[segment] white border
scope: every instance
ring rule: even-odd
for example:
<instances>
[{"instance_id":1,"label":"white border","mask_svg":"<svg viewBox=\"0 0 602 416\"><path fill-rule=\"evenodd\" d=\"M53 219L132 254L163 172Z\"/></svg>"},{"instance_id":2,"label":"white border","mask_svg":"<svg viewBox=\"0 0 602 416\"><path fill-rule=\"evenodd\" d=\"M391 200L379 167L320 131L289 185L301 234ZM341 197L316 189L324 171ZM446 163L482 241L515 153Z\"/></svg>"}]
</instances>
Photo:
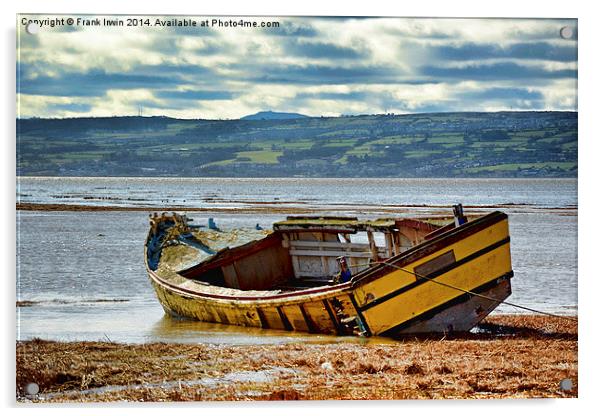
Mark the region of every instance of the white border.
<instances>
[{"instance_id":1,"label":"white border","mask_svg":"<svg viewBox=\"0 0 602 416\"><path fill-rule=\"evenodd\" d=\"M254 414L302 414L323 410L330 413L339 408L363 413L375 406L382 411L416 411L426 413L464 414L468 411L485 411L491 415L527 410L560 414L581 412L596 404L600 395L597 389L600 385L599 332L599 317L600 270L593 267L600 242L593 237L600 234L602 222L596 205L600 191L598 166L601 154L600 116L599 99L600 55L598 42L602 37L600 15L594 7L595 2L567 1L528 2L523 0L508 0L493 2L463 0L445 1L426 0L407 2L372 0L355 3L348 1L305 0L292 3L283 1L241 0L218 2L183 2L151 0L106 0L102 2L23 0L17 2L2 2L2 64L4 95L1 104L4 130L2 158L3 217L13 229L13 235L2 238L3 290L5 308L2 323L5 335L2 344L2 404L11 408L8 414L29 414L36 410L48 414L83 414L91 406L77 406L41 408L14 408L14 334L15 322L14 301L15 247L14 239L15 169L15 35L16 13L178 14L215 15L329 15L366 16L489 17L579 18L579 261L579 400L509 400L414 402L330 402L226 404L163 406L127 406L127 413L214 413L230 410ZM115 413L120 405L93 406L90 413L99 414Z\"/></svg>"}]
</instances>

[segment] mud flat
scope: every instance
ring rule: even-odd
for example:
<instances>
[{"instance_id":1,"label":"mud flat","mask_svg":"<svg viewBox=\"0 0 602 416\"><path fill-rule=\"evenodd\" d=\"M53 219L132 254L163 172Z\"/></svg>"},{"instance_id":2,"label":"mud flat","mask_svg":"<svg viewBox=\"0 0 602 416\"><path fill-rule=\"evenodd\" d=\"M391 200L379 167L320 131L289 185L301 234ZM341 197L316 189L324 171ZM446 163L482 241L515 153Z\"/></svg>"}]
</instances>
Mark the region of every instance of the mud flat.
<instances>
[{"instance_id":1,"label":"mud flat","mask_svg":"<svg viewBox=\"0 0 602 416\"><path fill-rule=\"evenodd\" d=\"M249 213L268 213L299 214L323 211L328 211L325 209L279 206L256 206L229 208L211 207L204 208L200 207L185 207L181 206L171 207L133 206L92 205L64 204L37 203L16 203L16 211L102 211L133 212L137 211L148 212L198 212Z\"/></svg>"},{"instance_id":2,"label":"mud flat","mask_svg":"<svg viewBox=\"0 0 602 416\"><path fill-rule=\"evenodd\" d=\"M23 403L141 401L301 400L449 399L454 398L538 398L577 397L578 385L577 352L577 321L551 317L513 315L488 317L475 333L454 337L416 338L362 342L316 343L236 346L180 344L119 344L107 342L53 342L36 339L16 343L16 370L17 401ZM39 394L27 394L35 390L30 383L37 383Z\"/></svg>"},{"instance_id":3,"label":"mud flat","mask_svg":"<svg viewBox=\"0 0 602 416\"><path fill-rule=\"evenodd\" d=\"M289 215L329 213L344 210L348 212L363 211L394 215L405 214L450 217L451 207L443 205L412 204L400 205L381 205L349 204L345 203L312 205L303 202L273 201L269 202L259 201L228 201L228 203L240 204L240 206L230 207L209 206L205 207L173 206L160 207L152 206L63 204L59 203L38 203L20 202L16 204L16 211L69 211L92 212L104 211L109 212L192 212L223 213L252 214L284 214ZM469 216L488 210L503 209L515 212L552 213L567 216L577 216L576 207L538 207L527 204L508 204L484 205L464 205L465 210L472 212Z\"/></svg>"}]
</instances>

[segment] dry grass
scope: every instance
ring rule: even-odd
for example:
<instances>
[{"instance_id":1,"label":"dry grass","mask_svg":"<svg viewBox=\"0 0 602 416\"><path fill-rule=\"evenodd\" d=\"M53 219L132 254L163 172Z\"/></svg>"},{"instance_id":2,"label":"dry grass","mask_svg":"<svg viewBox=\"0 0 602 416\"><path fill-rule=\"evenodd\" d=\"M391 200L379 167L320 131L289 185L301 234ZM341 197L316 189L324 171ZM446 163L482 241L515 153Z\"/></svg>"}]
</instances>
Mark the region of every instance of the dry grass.
<instances>
[{"instance_id":1,"label":"dry grass","mask_svg":"<svg viewBox=\"0 0 602 416\"><path fill-rule=\"evenodd\" d=\"M577 397L577 322L547 317L523 316L499 316L487 318L486 328L502 335L476 334L451 338L407 338L394 343L359 343L228 346L164 344L129 345L94 342L59 343L36 340L17 343L17 396L19 401L115 401L268 400L392 399ZM35 397L25 397L24 387L31 382L38 383L41 394ZM562 392L558 382L569 377L575 386L572 391ZM121 386L109 391L81 391L105 386Z\"/></svg>"}]
</instances>

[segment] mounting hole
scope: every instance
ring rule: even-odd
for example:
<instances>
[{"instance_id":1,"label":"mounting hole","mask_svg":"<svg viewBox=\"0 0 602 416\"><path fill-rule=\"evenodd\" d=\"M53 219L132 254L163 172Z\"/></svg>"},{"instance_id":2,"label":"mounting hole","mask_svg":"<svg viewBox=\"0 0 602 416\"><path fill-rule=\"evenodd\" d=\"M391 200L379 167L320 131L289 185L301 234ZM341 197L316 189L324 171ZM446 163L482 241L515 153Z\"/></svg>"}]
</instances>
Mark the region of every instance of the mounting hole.
<instances>
[{"instance_id":1,"label":"mounting hole","mask_svg":"<svg viewBox=\"0 0 602 416\"><path fill-rule=\"evenodd\" d=\"M40 29L40 27L37 23L31 22L26 25L26 32L33 35L38 33Z\"/></svg>"},{"instance_id":2,"label":"mounting hole","mask_svg":"<svg viewBox=\"0 0 602 416\"><path fill-rule=\"evenodd\" d=\"M571 379L570 379L567 378L560 381L560 389L563 391L571 391L573 388L573 383Z\"/></svg>"},{"instance_id":3,"label":"mounting hole","mask_svg":"<svg viewBox=\"0 0 602 416\"><path fill-rule=\"evenodd\" d=\"M573 30L572 28L568 26L565 26L560 29L560 36L564 39L571 39L573 36Z\"/></svg>"},{"instance_id":4,"label":"mounting hole","mask_svg":"<svg viewBox=\"0 0 602 416\"><path fill-rule=\"evenodd\" d=\"M27 395L33 396L38 394L40 389L39 388L39 384L31 382L33 383L28 383L25 388L25 391Z\"/></svg>"}]
</instances>

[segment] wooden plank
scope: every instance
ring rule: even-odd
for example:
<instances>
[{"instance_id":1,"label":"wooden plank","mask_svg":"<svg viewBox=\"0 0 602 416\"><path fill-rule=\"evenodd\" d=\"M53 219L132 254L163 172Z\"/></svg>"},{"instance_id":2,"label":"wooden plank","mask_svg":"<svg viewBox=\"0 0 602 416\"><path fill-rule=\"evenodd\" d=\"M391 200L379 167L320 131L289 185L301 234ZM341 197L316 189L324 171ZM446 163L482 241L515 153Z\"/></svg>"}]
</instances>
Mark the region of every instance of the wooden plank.
<instances>
[{"instance_id":1,"label":"wooden plank","mask_svg":"<svg viewBox=\"0 0 602 416\"><path fill-rule=\"evenodd\" d=\"M336 234L341 233L356 233L357 229L354 227L350 227L343 225L335 224L337 225L328 225L324 226L320 225L310 225L306 226L293 224L289 225L282 225L274 224L274 229L280 232L296 232L300 233L313 232L332 233Z\"/></svg>"},{"instance_id":2,"label":"wooden plank","mask_svg":"<svg viewBox=\"0 0 602 416\"><path fill-rule=\"evenodd\" d=\"M313 321L310 316L305 309L303 304L299 304L299 308L305 321L305 323L310 333L314 333L319 332L317 327L315 323Z\"/></svg>"},{"instance_id":3,"label":"wooden plank","mask_svg":"<svg viewBox=\"0 0 602 416\"><path fill-rule=\"evenodd\" d=\"M233 288L239 289L240 288L238 280L237 271L233 263L222 267L222 272L224 276L224 282L225 280L227 286Z\"/></svg>"},{"instance_id":4,"label":"wooden plank","mask_svg":"<svg viewBox=\"0 0 602 416\"><path fill-rule=\"evenodd\" d=\"M329 269L329 267L327 257L322 255L320 258L321 260L322 266L323 272L324 270L324 275L326 275L330 274Z\"/></svg>"},{"instance_id":5,"label":"wooden plank","mask_svg":"<svg viewBox=\"0 0 602 416\"><path fill-rule=\"evenodd\" d=\"M291 247L295 248L300 247L323 248L334 248L357 249L359 250L364 249L369 249L369 244L355 243L329 242L331 241L318 241L296 240L291 240L287 242Z\"/></svg>"},{"instance_id":6,"label":"wooden plank","mask_svg":"<svg viewBox=\"0 0 602 416\"><path fill-rule=\"evenodd\" d=\"M219 267L235 262L242 258L251 256L260 251L267 249L267 248L281 245L280 237L276 234L272 234L260 240L255 240L237 247L224 249L215 254L211 260L204 262L181 271L178 273L185 277L194 278L201 275L207 271Z\"/></svg>"},{"instance_id":7,"label":"wooden plank","mask_svg":"<svg viewBox=\"0 0 602 416\"><path fill-rule=\"evenodd\" d=\"M331 306L328 299L324 299L323 304L335 328L338 335L342 335L343 331L341 325L336 316L334 311Z\"/></svg>"},{"instance_id":8,"label":"wooden plank","mask_svg":"<svg viewBox=\"0 0 602 416\"><path fill-rule=\"evenodd\" d=\"M356 315L356 311L353 305L347 296L341 296L331 300L331 303L334 304L336 300L340 306L341 306L343 315L349 317L355 316Z\"/></svg>"},{"instance_id":9,"label":"wooden plank","mask_svg":"<svg viewBox=\"0 0 602 416\"><path fill-rule=\"evenodd\" d=\"M280 316L279 311L274 308L268 308L261 310L263 311L263 315L266 321L268 328L275 329L282 329L280 330L286 329Z\"/></svg>"},{"instance_id":10,"label":"wooden plank","mask_svg":"<svg viewBox=\"0 0 602 416\"><path fill-rule=\"evenodd\" d=\"M362 252L340 251L329 251L307 250L290 250L290 254L293 256L303 256L320 257L324 256L331 257L347 256L351 257L370 258L372 253L368 252Z\"/></svg>"},{"instance_id":11,"label":"wooden plank","mask_svg":"<svg viewBox=\"0 0 602 416\"><path fill-rule=\"evenodd\" d=\"M386 256L388 257L392 257L393 255L393 246L394 246L392 233L391 235L390 231L385 233L386 251Z\"/></svg>"},{"instance_id":12,"label":"wooden plank","mask_svg":"<svg viewBox=\"0 0 602 416\"><path fill-rule=\"evenodd\" d=\"M304 277L311 277L322 278L327 277L320 272L316 271L317 272L305 271L301 271L303 272L299 272L299 274L297 277L298 279Z\"/></svg>"},{"instance_id":13,"label":"wooden plank","mask_svg":"<svg viewBox=\"0 0 602 416\"><path fill-rule=\"evenodd\" d=\"M320 256L299 256L299 269L300 273L304 273L308 272L324 274L324 270Z\"/></svg>"},{"instance_id":14,"label":"wooden plank","mask_svg":"<svg viewBox=\"0 0 602 416\"><path fill-rule=\"evenodd\" d=\"M261 324L261 328L265 329L269 329L270 328L269 323L262 309L261 308L257 308L256 310Z\"/></svg>"},{"instance_id":15,"label":"wooden plank","mask_svg":"<svg viewBox=\"0 0 602 416\"><path fill-rule=\"evenodd\" d=\"M300 309L298 304L293 305L285 305L280 307L281 310L286 317L294 331L305 332L309 332L309 328L303 315Z\"/></svg>"},{"instance_id":16,"label":"wooden plank","mask_svg":"<svg viewBox=\"0 0 602 416\"><path fill-rule=\"evenodd\" d=\"M393 236L393 245L394 255L397 255L401 253L400 242L400 236L399 232L396 232L392 234Z\"/></svg>"},{"instance_id":17,"label":"wooden plank","mask_svg":"<svg viewBox=\"0 0 602 416\"><path fill-rule=\"evenodd\" d=\"M375 242L373 232L371 231L367 231L367 234L369 242L371 254L371 257L373 261L378 261L378 249Z\"/></svg>"},{"instance_id":18,"label":"wooden plank","mask_svg":"<svg viewBox=\"0 0 602 416\"><path fill-rule=\"evenodd\" d=\"M414 272L419 276L428 276L456 262L456 259L453 250L451 250L415 267L414 268Z\"/></svg>"},{"instance_id":19,"label":"wooden plank","mask_svg":"<svg viewBox=\"0 0 602 416\"><path fill-rule=\"evenodd\" d=\"M327 258L323 255L320 256L323 272L324 270L324 275L327 275L329 272L328 262ZM318 238L319 241L322 242L325 240L324 235L325 234L321 234ZM338 234L337 236L336 235L338 241Z\"/></svg>"},{"instance_id":20,"label":"wooden plank","mask_svg":"<svg viewBox=\"0 0 602 416\"><path fill-rule=\"evenodd\" d=\"M315 326L316 331L320 333L329 334L336 334L337 328L333 322L326 309L322 301L317 301L309 303L304 303L303 306L304 309L309 318Z\"/></svg>"},{"instance_id":21,"label":"wooden plank","mask_svg":"<svg viewBox=\"0 0 602 416\"><path fill-rule=\"evenodd\" d=\"M285 313L283 312L282 307L278 306L276 309L278 313L284 328L285 329L289 331L293 330L293 327Z\"/></svg>"},{"instance_id":22,"label":"wooden plank","mask_svg":"<svg viewBox=\"0 0 602 416\"><path fill-rule=\"evenodd\" d=\"M349 266L353 274L354 273L358 271L358 265L359 263L355 257L349 256Z\"/></svg>"},{"instance_id":23,"label":"wooden plank","mask_svg":"<svg viewBox=\"0 0 602 416\"><path fill-rule=\"evenodd\" d=\"M291 259L293 267L294 276L298 279L301 274L300 269L299 260L298 256L294 255L291 252Z\"/></svg>"}]
</instances>

